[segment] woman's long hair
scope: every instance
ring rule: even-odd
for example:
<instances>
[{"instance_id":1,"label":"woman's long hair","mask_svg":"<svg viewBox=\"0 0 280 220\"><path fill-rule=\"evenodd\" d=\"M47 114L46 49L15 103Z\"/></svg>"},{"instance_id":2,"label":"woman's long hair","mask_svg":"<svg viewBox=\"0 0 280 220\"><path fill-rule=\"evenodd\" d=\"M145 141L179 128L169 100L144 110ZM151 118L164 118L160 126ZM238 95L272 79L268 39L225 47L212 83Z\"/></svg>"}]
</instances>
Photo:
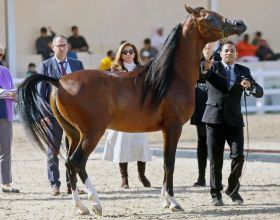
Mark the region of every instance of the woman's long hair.
<instances>
[{"instance_id":1,"label":"woman's long hair","mask_svg":"<svg viewBox=\"0 0 280 220\"><path fill-rule=\"evenodd\" d=\"M134 62L137 66L140 65L140 56L138 51L134 44L133 44L129 42L124 42L126 43L121 44L116 54L115 59L112 65L111 70L114 71L124 71L125 69L123 65L123 61L121 55L122 57L122 53L125 47L130 46L133 48L135 54L134 61Z\"/></svg>"}]
</instances>

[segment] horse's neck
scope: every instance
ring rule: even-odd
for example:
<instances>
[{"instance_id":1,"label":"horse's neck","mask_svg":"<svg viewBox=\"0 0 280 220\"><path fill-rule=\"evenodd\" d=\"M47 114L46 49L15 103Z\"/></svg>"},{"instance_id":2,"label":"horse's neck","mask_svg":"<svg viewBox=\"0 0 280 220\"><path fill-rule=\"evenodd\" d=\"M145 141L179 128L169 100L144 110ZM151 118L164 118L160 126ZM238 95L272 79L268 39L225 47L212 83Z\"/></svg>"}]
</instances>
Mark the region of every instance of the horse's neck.
<instances>
[{"instance_id":1,"label":"horse's neck","mask_svg":"<svg viewBox=\"0 0 280 220\"><path fill-rule=\"evenodd\" d=\"M198 80L199 72L200 61L202 50L204 44L197 28L195 22L190 19L184 23L182 29L182 34L181 32L179 43L176 54L176 59L174 64L175 71L177 76L181 81L191 85L195 85L196 81Z\"/></svg>"}]
</instances>

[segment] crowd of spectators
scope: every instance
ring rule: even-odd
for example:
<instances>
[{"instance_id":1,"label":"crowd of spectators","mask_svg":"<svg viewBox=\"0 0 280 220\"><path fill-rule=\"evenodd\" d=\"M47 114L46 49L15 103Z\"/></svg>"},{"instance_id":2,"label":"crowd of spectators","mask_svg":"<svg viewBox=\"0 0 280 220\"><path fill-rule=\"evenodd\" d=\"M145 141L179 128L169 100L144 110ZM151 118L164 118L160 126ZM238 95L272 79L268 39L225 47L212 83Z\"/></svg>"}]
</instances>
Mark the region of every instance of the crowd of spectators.
<instances>
[{"instance_id":1,"label":"crowd of spectators","mask_svg":"<svg viewBox=\"0 0 280 220\"><path fill-rule=\"evenodd\" d=\"M266 61L272 60L276 60L280 59L280 53L275 53L268 43L262 36L262 32L258 31L257 31L254 36L254 37L250 44L250 38L249 34L245 34L243 35L243 39L237 42L238 58L239 61L247 62Z\"/></svg>"},{"instance_id":2,"label":"crowd of spectators","mask_svg":"<svg viewBox=\"0 0 280 220\"><path fill-rule=\"evenodd\" d=\"M40 32L40 36L36 39L36 43L35 43L37 54L41 54L42 56L42 60L44 60L48 59L53 56L52 43L53 38L57 34L50 28L52 27L45 28L47 27L41 27ZM76 26L72 26L71 28L72 34L68 39L68 44L69 42L68 48L68 52L67 56L71 58L77 59L77 55L76 52L86 52L90 53L88 44L86 40L79 32L79 28ZM48 29L50 33L50 35L48 35L48 34Z\"/></svg>"},{"instance_id":3,"label":"crowd of spectators","mask_svg":"<svg viewBox=\"0 0 280 220\"><path fill-rule=\"evenodd\" d=\"M155 33L149 38L145 38L143 42L143 46L140 51L140 55L142 63L145 64L151 59L155 57L161 45L164 41L166 37L162 34L164 29L161 27L156 29ZM42 60L46 60L53 56L52 43L53 38L56 34L51 27L46 28L45 26L40 29L40 36L36 40L35 44L37 53L42 55ZM89 50L89 46L84 36L80 35L78 26L71 26L72 35L68 37L68 50L67 57L77 59L77 52L87 52L91 54L91 51ZM115 50L111 49L106 52L106 56L100 60L99 69L102 70L109 70L114 59L115 55ZM27 76L30 76L35 71L30 71L30 68L34 68L33 65L35 63L31 63L28 65ZM120 42L122 44L126 42L126 39ZM48 31L50 32L48 35Z\"/></svg>"},{"instance_id":4,"label":"crowd of spectators","mask_svg":"<svg viewBox=\"0 0 280 220\"><path fill-rule=\"evenodd\" d=\"M238 61L245 62L254 62L261 61L276 60L280 59L280 53L275 52L264 38L262 32L257 31L254 35L251 41L248 32L241 36L237 35L232 36L231 39L237 46L238 57ZM151 36L151 38L146 38L144 39L142 48L140 48L140 55L142 63L145 64L150 60L155 57L161 45L164 41L166 37L163 33L164 29L159 26ZM53 38L56 34L51 27L41 27L40 32L40 36L36 40L35 44L37 53L38 54L42 55L42 60L46 60L53 56L52 45L51 43ZM86 52L91 54L88 44L84 36L80 35L78 26L73 25L71 28L72 35L68 37L68 52L67 57L77 59L77 52ZM98 69L103 70L108 70L114 59L115 53L116 52L113 48L106 51L106 56L100 60ZM36 67L28 66L27 75L28 77L32 72L36 72ZM29 71L30 67L34 69L34 71ZM121 43L127 42L124 39Z\"/></svg>"}]
</instances>

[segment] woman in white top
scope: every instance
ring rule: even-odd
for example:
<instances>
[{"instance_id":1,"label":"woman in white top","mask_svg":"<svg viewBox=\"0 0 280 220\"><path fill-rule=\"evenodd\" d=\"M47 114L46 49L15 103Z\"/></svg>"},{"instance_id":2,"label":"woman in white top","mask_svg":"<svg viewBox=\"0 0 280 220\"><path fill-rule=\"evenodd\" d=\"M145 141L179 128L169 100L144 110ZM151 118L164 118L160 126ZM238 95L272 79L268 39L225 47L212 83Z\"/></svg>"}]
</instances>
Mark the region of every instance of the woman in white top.
<instances>
[{"instance_id":1,"label":"woman in white top","mask_svg":"<svg viewBox=\"0 0 280 220\"><path fill-rule=\"evenodd\" d=\"M152 159L150 150L148 145L148 141L147 134L143 133L129 133L111 130L108 130L108 134L103 155L103 160L108 160L119 163L119 165L122 181L121 188L129 188L128 181L128 174L127 170L128 162L132 162L137 161L139 177L139 179L145 187L150 187L151 185L149 181L145 175L145 168L146 162ZM128 42L124 42L119 48L116 54L116 57L111 69L113 71L132 71L140 66L140 57L138 52L135 46Z\"/></svg>"}]
</instances>

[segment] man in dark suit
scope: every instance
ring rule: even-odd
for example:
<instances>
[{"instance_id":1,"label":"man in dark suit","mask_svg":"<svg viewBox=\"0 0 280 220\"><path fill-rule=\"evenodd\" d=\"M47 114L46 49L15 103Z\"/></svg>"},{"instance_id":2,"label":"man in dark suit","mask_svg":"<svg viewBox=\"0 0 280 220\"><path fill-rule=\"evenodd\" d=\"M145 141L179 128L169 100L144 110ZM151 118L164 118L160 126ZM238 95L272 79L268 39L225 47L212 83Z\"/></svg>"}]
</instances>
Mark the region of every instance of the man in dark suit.
<instances>
[{"instance_id":1,"label":"man in dark suit","mask_svg":"<svg viewBox=\"0 0 280 220\"><path fill-rule=\"evenodd\" d=\"M78 60L67 58L67 53L68 49L67 38L61 35L56 35L53 39L52 44L52 48L54 52L54 56L40 63L39 69L39 73L50 76L58 78L62 77L64 75L69 74L76 71L84 69L82 62ZM56 120L53 115L49 112L44 111L44 122L49 124L53 133L50 132L48 136L49 141L48 158L47 164L48 166L48 178L50 182L52 189L52 195L56 196L60 194L60 187L61 183L59 180L60 176L59 169L59 165L58 154L61 143L63 131ZM49 98L51 90L51 85L47 83L41 83L39 86L39 94L45 101L49 103ZM71 193L71 188L69 182L67 182L68 191L66 191Z\"/></svg>"},{"instance_id":2,"label":"man in dark suit","mask_svg":"<svg viewBox=\"0 0 280 220\"><path fill-rule=\"evenodd\" d=\"M206 60L201 64L201 72L204 76L206 80L208 89L208 98L206 104L206 108L202 120L206 124L208 155L210 162L210 190L213 205L222 207L223 203L221 192L223 188L222 181L222 173L224 146L226 140L230 148L230 158L232 159L230 175L228 179L228 186L226 193L232 200L236 204L242 204L244 201L238 192L240 185L239 179L241 176L244 159L244 137L243 130L244 124L241 109L241 98L244 90L258 98L263 97L263 90L253 79L248 68L244 66L235 63L237 57L237 53L235 44L231 42L226 42L221 49L220 55L222 60L218 62L214 62Z\"/></svg>"}]
</instances>

